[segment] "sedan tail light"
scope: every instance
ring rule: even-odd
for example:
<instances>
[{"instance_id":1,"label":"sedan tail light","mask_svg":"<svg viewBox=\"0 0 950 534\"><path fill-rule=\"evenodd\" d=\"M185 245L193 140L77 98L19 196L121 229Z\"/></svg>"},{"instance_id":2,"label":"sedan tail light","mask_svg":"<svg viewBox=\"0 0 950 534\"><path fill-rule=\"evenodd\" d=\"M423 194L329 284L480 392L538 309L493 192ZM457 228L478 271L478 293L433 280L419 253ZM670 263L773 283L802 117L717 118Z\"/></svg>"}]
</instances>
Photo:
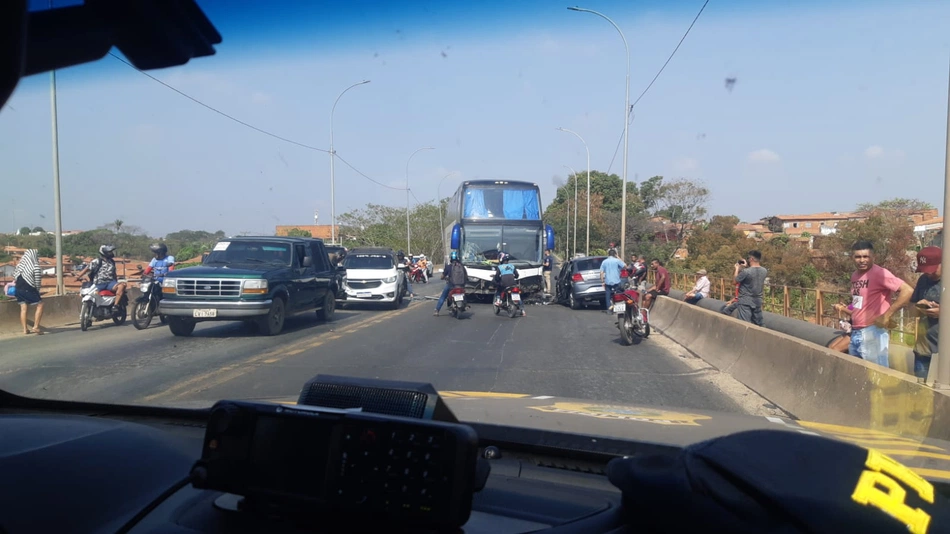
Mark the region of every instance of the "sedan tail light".
<instances>
[{"instance_id":1,"label":"sedan tail light","mask_svg":"<svg viewBox=\"0 0 950 534\"><path fill-rule=\"evenodd\" d=\"M575 282L582 282L583 280L583 276L579 273L577 273L572 276L572 281Z\"/></svg>"}]
</instances>

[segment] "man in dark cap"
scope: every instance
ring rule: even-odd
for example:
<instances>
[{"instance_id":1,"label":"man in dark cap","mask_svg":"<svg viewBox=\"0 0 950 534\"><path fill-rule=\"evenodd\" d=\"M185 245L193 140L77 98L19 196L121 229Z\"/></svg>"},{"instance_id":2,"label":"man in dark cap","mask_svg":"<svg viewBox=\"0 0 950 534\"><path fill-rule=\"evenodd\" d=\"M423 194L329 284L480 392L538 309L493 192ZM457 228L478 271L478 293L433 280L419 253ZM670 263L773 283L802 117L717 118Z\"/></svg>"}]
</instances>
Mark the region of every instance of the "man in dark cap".
<instances>
[{"instance_id":1,"label":"man in dark cap","mask_svg":"<svg viewBox=\"0 0 950 534\"><path fill-rule=\"evenodd\" d=\"M916 345L914 349L915 359L914 372L918 379L926 380L932 356L938 349L938 339L941 284L941 271L942 249L938 247L925 247L918 252L916 272L921 273L911 297L910 302L916 307L918 314L922 317L918 331Z\"/></svg>"}]
</instances>

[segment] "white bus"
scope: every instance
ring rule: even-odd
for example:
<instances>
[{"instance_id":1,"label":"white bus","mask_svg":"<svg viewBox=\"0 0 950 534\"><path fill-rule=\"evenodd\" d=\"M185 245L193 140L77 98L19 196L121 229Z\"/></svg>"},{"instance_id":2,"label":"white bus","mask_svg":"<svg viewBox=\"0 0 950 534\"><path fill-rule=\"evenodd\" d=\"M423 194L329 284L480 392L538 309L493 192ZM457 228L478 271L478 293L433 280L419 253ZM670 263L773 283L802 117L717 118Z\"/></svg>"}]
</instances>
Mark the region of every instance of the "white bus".
<instances>
[{"instance_id":1,"label":"white bus","mask_svg":"<svg viewBox=\"0 0 950 534\"><path fill-rule=\"evenodd\" d=\"M553 227L542 223L540 191L538 185L530 182L480 180L463 182L447 205L446 243L451 243L450 249L457 251L468 272L467 293L490 294L496 290L492 279L499 252L505 252L511 256L510 262L518 269L522 289L529 293L543 290L542 265L544 250L555 248ZM445 264L449 262L449 249L446 253Z\"/></svg>"}]
</instances>

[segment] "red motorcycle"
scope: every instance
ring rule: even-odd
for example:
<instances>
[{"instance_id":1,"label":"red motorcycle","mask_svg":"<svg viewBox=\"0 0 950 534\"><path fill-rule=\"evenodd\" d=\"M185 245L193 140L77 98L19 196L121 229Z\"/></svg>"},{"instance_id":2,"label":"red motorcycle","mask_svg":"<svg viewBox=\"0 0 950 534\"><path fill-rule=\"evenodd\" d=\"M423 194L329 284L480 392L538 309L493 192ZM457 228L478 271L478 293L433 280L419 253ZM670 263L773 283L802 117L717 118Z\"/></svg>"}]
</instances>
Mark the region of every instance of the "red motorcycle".
<instances>
[{"instance_id":1,"label":"red motorcycle","mask_svg":"<svg viewBox=\"0 0 950 534\"><path fill-rule=\"evenodd\" d=\"M411 283L426 283L427 281L425 278L423 269L417 265L413 265L408 273L409 279Z\"/></svg>"},{"instance_id":2,"label":"red motorcycle","mask_svg":"<svg viewBox=\"0 0 950 534\"><path fill-rule=\"evenodd\" d=\"M631 345L643 338L648 337L650 333L649 316L649 310L639 307L640 293L634 289L628 289L621 293L612 294L613 312L617 318L617 325L620 331L622 340L625 345Z\"/></svg>"},{"instance_id":3,"label":"red motorcycle","mask_svg":"<svg viewBox=\"0 0 950 534\"><path fill-rule=\"evenodd\" d=\"M493 304L494 313L497 315L504 309L509 317L512 318L525 315L520 287L516 285L509 288L503 289L499 298L500 306L497 302Z\"/></svg>"}]
</instances>

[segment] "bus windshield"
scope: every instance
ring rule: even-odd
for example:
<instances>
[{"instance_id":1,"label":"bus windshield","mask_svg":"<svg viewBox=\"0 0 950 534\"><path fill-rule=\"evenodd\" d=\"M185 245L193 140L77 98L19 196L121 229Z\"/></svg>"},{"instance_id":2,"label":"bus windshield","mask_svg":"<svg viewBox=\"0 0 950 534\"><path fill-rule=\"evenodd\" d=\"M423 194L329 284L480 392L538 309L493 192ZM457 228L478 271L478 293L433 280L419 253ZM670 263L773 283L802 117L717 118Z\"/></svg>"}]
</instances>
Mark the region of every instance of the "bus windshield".
<instances>
[{"instance_id":1,"label":"bus windshield","mask_svg":"<svg viewBox=\"0 0 950 534\"><path fill-rule=\"evenodd\" d=\"M463 218L469 219L541 220L539 195L537 190L511 187L498 186L493 188L470 188L465 191L463 203Z\"/></svg>"},{"instance_id":2,"label":"bus windshield","mask_svg":"<svg viewBox=\"0 0 950 534\"><path fill-rule=\"evenodd\" d=\"M541 261L542 247L542 231L538 228L494 225L486 226L480 226L467 225L464 230L461 248L462 262L481 262L489 260L497 260L499 252L504 251L511 255L511 260L537 263Z\"/></svg>"}]
</instances>

